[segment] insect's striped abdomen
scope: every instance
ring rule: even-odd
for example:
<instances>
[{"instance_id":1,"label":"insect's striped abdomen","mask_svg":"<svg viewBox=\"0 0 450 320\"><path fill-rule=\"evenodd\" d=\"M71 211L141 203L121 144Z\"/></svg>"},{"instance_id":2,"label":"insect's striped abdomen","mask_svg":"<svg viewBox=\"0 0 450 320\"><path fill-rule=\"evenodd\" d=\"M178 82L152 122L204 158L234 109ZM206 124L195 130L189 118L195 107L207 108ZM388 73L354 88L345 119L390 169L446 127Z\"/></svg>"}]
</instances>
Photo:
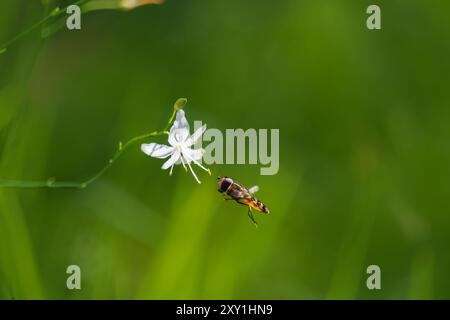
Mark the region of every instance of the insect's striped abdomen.
<instances>
[{"instance_id":1,"label":"insect's striped abdomen","mask_svg":"<svg viewBox=\"0 0 450 320\"><path fill-rule=\"evenodd\" d=\"M247 205L260 212L266 213L266 214L270 213L269 209L260 201L257 199L253 197L247 197L249 198L244 198L237 201L243 204Z\"/></svg>"},{"instance_id":2,"label":"insect's striped abdomen","mask_svg":"<svg viewBox=\"0 0 450 320\"><path fill-rule=\"evenodd\" d=\"M255 198L253 198L253 201L254 205L258 208L254 208L257 210L265 213L267 214L271 212L269 210L262 202Z\"/></svg>"}]
</instances>

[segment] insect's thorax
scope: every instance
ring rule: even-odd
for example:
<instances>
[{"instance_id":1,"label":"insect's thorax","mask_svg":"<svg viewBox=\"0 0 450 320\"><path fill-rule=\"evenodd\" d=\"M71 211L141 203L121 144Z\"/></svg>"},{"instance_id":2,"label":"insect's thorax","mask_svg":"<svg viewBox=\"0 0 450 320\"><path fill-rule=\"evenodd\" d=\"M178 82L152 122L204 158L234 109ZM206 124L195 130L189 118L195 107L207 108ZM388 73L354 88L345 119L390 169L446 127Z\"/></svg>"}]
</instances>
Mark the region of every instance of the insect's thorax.
<instances>
[{"instance_id":1,"label":"insect's thorax","mask_svg":"<svg viewBox=\"0 0 450 320\"><path fill-rule=\"evenodd\" d=\"M232 196L237 193L248 195L250 196L250 195L247 190L247 189L243 187L237 183L234 182L227 188L226 193L231 196Z\"/></svg>"}]
</instances>

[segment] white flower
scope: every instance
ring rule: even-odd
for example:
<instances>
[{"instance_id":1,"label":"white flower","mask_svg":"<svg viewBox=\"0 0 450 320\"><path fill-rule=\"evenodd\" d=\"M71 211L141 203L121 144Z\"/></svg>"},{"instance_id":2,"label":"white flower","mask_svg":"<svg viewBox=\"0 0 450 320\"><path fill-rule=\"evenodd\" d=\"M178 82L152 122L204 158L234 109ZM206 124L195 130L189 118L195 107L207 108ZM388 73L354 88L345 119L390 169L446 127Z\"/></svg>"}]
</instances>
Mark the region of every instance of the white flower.
<instances>
[{"instance_id":1,"label":"white flower","mask_svg":"<svg viewBox=\"0 0 450 320\"><path fill-rule=\"evenodd\" d=\"M189 125L187 121L183 110L179 110L176 115L176 118L170 130L168 140L170 146L163 145L155 143L145 144L141 144L141 150L148 155L157 158L164 159L169 158L162 166L163 171L170 168L170 174L171 176L175 164L182 164L187 171L186 163L192 174L198 183L201 183L191 166L191 162L195 163L199 167L211 174L210 170L206 168L199 162L203 156L204 150L202 149L192 149L192 147L202 135L206 129L206 125L204 125L198 129L189 137Z\"/></svg>"}]
</instances>

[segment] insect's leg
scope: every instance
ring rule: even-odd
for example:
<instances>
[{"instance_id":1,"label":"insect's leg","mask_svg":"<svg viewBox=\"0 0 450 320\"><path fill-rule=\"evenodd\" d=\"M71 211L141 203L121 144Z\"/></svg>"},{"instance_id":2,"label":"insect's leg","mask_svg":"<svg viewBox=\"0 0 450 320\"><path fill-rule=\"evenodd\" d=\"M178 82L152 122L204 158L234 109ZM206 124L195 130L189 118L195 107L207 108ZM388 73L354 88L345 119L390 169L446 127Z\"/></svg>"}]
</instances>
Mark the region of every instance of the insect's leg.
<instances>
[{"instance_id":1,"label":"insect's leg","mask_svg":"<svg viewBox=\"0 0 450 320\"><path fill-rule=\"evenodd\" d=\"M248 207L248 215L251 220L255 226L256 227L258 227L258 225L256 221L253 216L251 207Z\"/></svg>"},{"instance_id":2,"label":"insect's leg","mask_svg":"<svg viewBox=\"0 0 450 320\"><path fill-rule=\"evenodd\" d=\"M235 200L233 198L228 196L224 196L224 198L222 199L227 200Z\"/></svg>"}]
</instances>

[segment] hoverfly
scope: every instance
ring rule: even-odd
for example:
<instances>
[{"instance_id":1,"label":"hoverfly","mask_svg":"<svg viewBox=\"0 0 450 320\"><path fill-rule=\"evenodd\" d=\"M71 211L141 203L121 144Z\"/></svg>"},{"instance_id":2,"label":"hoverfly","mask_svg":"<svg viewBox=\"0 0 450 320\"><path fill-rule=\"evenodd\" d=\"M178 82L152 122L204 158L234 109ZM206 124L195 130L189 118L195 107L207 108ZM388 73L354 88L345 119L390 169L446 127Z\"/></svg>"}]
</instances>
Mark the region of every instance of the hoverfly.
<instances>
[{"instance_id":1,"label":"hoverfly","mask_svg":"<svg viewBox=\"0 0 450 320\"><path fill-rule=\"evenodd\" d=\"M236 182L226 176L224 177L218 177L218 191L227 195L229 197L224 197L224 200L235 200L237 203L248 206L248 215L252 222L257 226L257 223L254 218L252 213L252 209L268 214L270 213L269 209L260 201L256 199L252 194L256 193L259 189L258 185L248 189Z\"/></svg>"}]
</instances>

